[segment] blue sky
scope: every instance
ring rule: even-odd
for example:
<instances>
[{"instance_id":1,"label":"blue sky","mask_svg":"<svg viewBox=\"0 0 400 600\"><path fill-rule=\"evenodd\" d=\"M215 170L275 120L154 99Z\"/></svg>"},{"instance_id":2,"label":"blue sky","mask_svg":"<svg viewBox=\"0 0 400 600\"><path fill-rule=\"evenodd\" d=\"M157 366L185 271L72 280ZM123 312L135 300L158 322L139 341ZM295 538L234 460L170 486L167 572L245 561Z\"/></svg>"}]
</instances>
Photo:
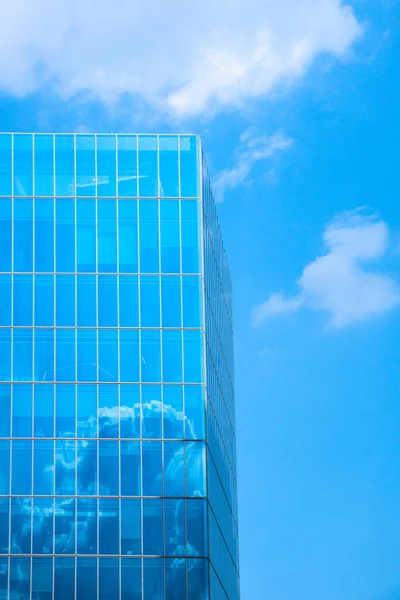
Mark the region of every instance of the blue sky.
<instances>
[{"instance_id":1,"label":"blue sky","mask_svg":"<svg viewBox=\"0 0 400 600\"><path fill-rule=\"evenodd\" d=\"M346 6L338 0L279 1L193 0L190 12L184 0L150 0L145 7L136 2L120 0L120 11L111 8L110 0L80 4L73 0L58 0L49 6L44 0L16 0L2 10L0 73L0 131L193 131L201 134L213 179L234 288L242 596L244 600L400 600L400 405L399 342L400 310L399 109L400 4L395 0L355 0Z\"/></svg>"}]
</instances>

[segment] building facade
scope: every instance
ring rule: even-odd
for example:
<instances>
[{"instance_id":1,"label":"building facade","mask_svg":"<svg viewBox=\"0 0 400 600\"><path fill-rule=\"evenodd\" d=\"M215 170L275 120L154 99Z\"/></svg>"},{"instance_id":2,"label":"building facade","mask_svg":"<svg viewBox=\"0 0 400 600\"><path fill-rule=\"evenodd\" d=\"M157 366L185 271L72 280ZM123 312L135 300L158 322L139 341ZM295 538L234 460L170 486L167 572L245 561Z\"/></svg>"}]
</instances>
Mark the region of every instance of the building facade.
<instances>
[{"instance_id":1,"label":"building facade","mask_svg":"<svg viewBox=\"0 0 400 600\"><path fill-rule=\"evenodd\" d=\"M239 600L239 585L231 285L214 202L198 136L182 135L0 134L0 600L28 599L43 600Z\"/></svg>"}]
</instances>

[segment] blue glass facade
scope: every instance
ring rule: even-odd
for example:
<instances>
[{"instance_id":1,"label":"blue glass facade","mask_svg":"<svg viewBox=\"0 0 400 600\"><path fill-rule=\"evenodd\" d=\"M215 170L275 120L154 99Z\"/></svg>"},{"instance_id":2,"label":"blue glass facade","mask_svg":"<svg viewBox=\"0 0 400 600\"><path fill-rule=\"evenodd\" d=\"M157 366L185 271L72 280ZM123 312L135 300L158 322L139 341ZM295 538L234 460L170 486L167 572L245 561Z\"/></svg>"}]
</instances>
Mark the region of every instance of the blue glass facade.
<instances>
[{"instance_id":1,"label":"blue glass facade","mask_svg":"<svg viewBox=\"0 0 400 600\"><path fill-rule=\"evenodd\" d=\"M239 598L231 296L230 280L200 141L196 136L138 135L0 134L0 599L169 600L235 600Z\"/></svg>"}]
</instances>

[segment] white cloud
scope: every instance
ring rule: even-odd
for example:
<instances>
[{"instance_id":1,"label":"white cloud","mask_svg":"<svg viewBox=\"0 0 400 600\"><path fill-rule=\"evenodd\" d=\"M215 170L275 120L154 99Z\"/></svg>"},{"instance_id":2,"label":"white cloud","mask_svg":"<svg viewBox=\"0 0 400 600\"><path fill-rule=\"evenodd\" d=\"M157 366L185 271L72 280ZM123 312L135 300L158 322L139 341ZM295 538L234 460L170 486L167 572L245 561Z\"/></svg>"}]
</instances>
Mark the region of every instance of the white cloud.
<instances>
[{"instance_id":1,"label":"white cloud","mask_svg":"<svg viewBox=\"0 0 400 600\"><path fill-rule=\"evenodd\" d=\"M24 95L39 88L48 89L49 82L55 82L60 93L65 97L87 89L104 100L112 102L123 92L139 95L152 105L180 116L199 114L210 106L237 105L248 99L264 95L278 82L290 82L302 76L316 56L326 52L339 57L347 53L363 30L350 8L340 0L226 0L150 0L144 3L136 0L14 0L2 3L0 26L0 90L13 94Z\"/></svg>"},{"instance_id":2,"label":"white cloud","mask_svg":"<svg viewBox=\"0 0 400 600\"><path fill-rule=\"evenodd\" d=\"M386 223L374 217L367 217L358 212L346 213L326 227L323 238L328 252L307 265L298 281L299 293L293 297L286 298L280 294L274 294L265 302L253 310L253 323L256 327L269 318L282 314L292 313L302 308L325 312L330 315L329 324L334 327L342 328L356 322L361 321L376 314L388 312L400 304L400 289L398 283L390 276L370 270L370 263L376 263L384 256L387 249L389 238L388 228Z\"/></svg>"}]
</instances>

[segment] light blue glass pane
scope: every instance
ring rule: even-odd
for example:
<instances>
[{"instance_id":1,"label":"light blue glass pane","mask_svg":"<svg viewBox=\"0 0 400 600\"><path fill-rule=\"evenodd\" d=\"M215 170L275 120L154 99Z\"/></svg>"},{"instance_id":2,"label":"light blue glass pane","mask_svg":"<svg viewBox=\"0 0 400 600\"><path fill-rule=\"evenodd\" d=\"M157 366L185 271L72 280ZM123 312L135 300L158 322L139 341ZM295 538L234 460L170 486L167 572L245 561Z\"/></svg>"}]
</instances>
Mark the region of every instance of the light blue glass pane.
<instances>
[{"instance_id":1,"label":"light blue glass pane","mask_svg":"<svg viewBox=\"0 0 400 600\"><path fill-rule=\"evenodd\" d=\"M188 600L197 600L200 598L208 598L208 561L196 559L188 559Z\"/></svg>"},{"instance_id":2,"label":"light blue glass pane","mask_svg":"<svg viewBox=\"0 0 400 600\"><path fill-rule=\"evenodd\" d=\"M188 383L195 383L203 381L203 335L202 331L190 330L184 332L184 380Z\"/></svg>"},{"instance_id":3,"label":"light blue glass pane","mask_svg":"<svg viewBox=\"0 0 400 600\"><path fill-rule=\"evenodd\" d=\"M100 498L99 503L99 554L119 554L119 506L118 499L114 499Z\"/></svg>"},{"instance_id":4,"label":"light blue glass pane","mask_svg":"<svg viewBox=\"0 0 400 600\"><path fill-rule=\"evenodd\" d=\"M121 441L121 449L120 447L121 455L120 459L121 469L121 495L126 496L136 496L140 495L140 445L139 441ZM140 554L140 552L135 552L136 554Z\"/></svg>"},{"instance_id":5,"label":"light blue glass pane","mask_svg":"<svg viewBox=\"0 0 400 600\"><path fill-rule=\"evenodd\" d=\"M34 437L54 437L54 385L44 385L36 384L34 387Z\"/></svg>"},{"instance_id":6,"label":"light blue glass pane","mask_svg":"<svg viewBox=\"0 0 400 600\"><path fill-rule=\"evenodd\" d=\"M38 598L41 600L52 600L53 596L52 589L53 559L48 557L32 557L32 598Z\"/></svg>"},{"instance_id":7,"label":"light blue glass pane","mask_svg":"<svg viewBox=\"0 0 400 600\"><path fill-rule=\"evenodd\" d=\"M118 323L117 304L117 276L106 276L98 275L98 327L117 327Z\"/></svg>"},{"instance_id":8,"label":"light blue glass pane","mask_svg":"<svg viewBox=\"0 0 400 600\"><path fill-rule=\"evenodd\" d=\"M180 165L181 187L181 197L195 197L199 195L199 180L197 144L197 138L194 136L180 136Z\"/></svg>"},{"instance_id":9,"label":"light blue glass pane","mask_svg":"<svg viewBox=\"0 0 400 600\"><path fill-rule=\"evenodd\" d=\"M0 329L0 381L11 381L11 329Z\"/></svg>"},{"instance_id":10,"label":"light blue glass pane","mask_svg":"<svg viewBox=\"0 0 400 600\"><path fill-rule=\"evenodd\" d=\"M54 597L58 600L70 600L74 598L75 590L75 562L74 558L55 557L54 578Z\"/></svg>"},{"instance_id":11,"label":"light blue glass pane","mask_svg":"<svg viewBox=\"0 0 400 600\"><path fill-rule=\"evenodd\" d=\"M162 555L164 551L163 532L163 507L162 500L144 499L143 502L143 553L146 555ZM153 597L150 593L148 597L153 598Z\"/></svg>"},{"instance_id":12,"label":"light blue glass pane","mask_svg":"<svg viewBox=\"0 0 400 600\"><path fill-rule=\"evenodd\" d=\"M158 172L157 149L157 136L139 136L138 140L139 150L139 195L143 197L158 197Z\"/></svg>"},{"instance_id":13,"label":"light blue glass pane","mask_svg":"<svg viewBox=\"0 0 400 600\"><path fill-rule=\"evenodd\" d=\"M113 135L97 135L97 196L116 196L116 137Z\"/></svg>"},{"instance_id":14,"label":"light blue glass pane","mask_svg":"<svg viewBox=\"0 0 400 600\"><path fill-rule=\"evenodd\" d=\"M18 384L13 385L12 394L12 437L32 437L32 384Z\"/></svg>"},{"instance_id":15,"label":"light blue glass pane","mask_svg":"<svg viewBox=\"0 0 400 600\"><path fill-rule=\"evenodd\" d=\"M121 600L142 600L142 576L141 559L121 559Z\"/></svg>"},{"instance_id":16,"label":"light blue glass pane","mask_svg":"<svg viewBox=\"0 0 400 600\"><path fill-rule=\"evenodd\" d=\"M54 196L54 166L53 143L53 135L36 135L34 138L34 193L38 196Z\"/></svg>"},{"instance_id":17,"label":"light blue glass pane","mask_svg":"<svg viewBox=\"0 0 400 600\"><path fill-rule=\"evenodd\" d=\"M97 379L97 365L96 367L97 356L96 330L82 329L78 329L77 332L78 337L77 342L77 380L83 382L95 382Z\"/></svg>"},{"instance_id":18,"label":"light blue glass pane","mask_svg":"<svg viewBox=\"0 0 400 600\"><path fill-rule=\"evenodd\" d=\"M164 600L164 561L159 559L144 559L144 598L150 598L153 600Z\"/></svg>"},{"instance_id":19,"label":"light blue glass pane","mask_svg":"<svg viewBox=\"0 0 400 600\"><path fill-rule=\"evenodd\" d=\"M11 539L10 552L13 554L31 554L31 526L32 504L32 498L11 498Z\"/></svg>"},{"instance_id":20,"label":"light blue glass pane","mask_svg":"<svg viewBox=\"0 0 400 600\"><path fill-rule=\"evenodd\" d=\"M46 440L35 440L34 445L34 474L33 493L36 495L54 495L54 442Z\"/></svg>"},{"instance_id":21,"label":"light blue glass pane","mask_svg":"<svg viewBox=\"0 0 400 600\"><path fill-rule=\"evenodd\" d=\"M0 554L8 554L9 550L9 498L0 498ZM5 585L1 585L3 582L1 578L4 576L4 564L0 558L0 592L7 588L7 582L5 582ZM0 441L0 449L2 443Z\"/></svg>"},{"instance_id":22,"label":"light blue glass pane","mask_svg":"<svg viewBox=\"0 0 400 600\"><path fill-rule=\"evenodd\" d=\"M94 199L77 199L76 203L77 233L77 272L96 272L96 204Z\"/></svg>"},{"instance_id":23,"label":"light blue glass pane","mask_svg":"<svg viewBox=\"0 0 400 600\"><path fill-rule=\"evenodd\" d=\"M87 327L96 326L96 292L97 294L96 285L96 277L89 275L81 275L77 277L77 322L78 326L83 326ZM57 308L58 306L58 299L57 301Z\"/></svg>"},{"instance_id":24,"label":"light blue glass pane","mask_svg":"<svg viewBox=\"0 0 400 600\"><path fill-rule=\"evenodd\" d=\"M163 397L164 419L164 439L183 439L183 390L182 386L169 386L163 386Z\"/></svg>"},{"instance_id":25,"label":"light blue glass pane","mask_svg":"<svg viewBox=\"0 0 400 600\"><path fill-rule=\"evenodd\" d=\"M74 204L74 200L69 198L56 199L56 270L59 272L75 272L75 227Z\"/></svg>"},{"instance_id":26,"label":"light blue glass pane","mask_svg":"<svg viewBox=\"0 0 400 600\"><path fill-rule=\"evenodd\" d=\"M97 600L97 560L90 558L78 558L76 570L77 574L77 584L76 588L77 600Z\"/></svg>"},{"instance_id":27,"label":"light blue glass pane","mask_svg":"<svg viewBox=\"0 0 400 600\"><path fill-rule=\"evenodd\" d=\"M162 496L162 447L161 442L142 442L142 468L143 490L143 496Z\"/></svg>"},{"instance_id":28,"label":"light blue glass pane","mask_svg":"<svg viewBox=\"0 0 400 600\"><path fill-rule=\"evenodd\" d=\"M119 421L118 414L118 387L115 385L103 385L105 384L99 386L98 391L99 394L98 399L99 433L99 437L106 438L118 438L118 432Z\"/></svg>"},{"instance_id":29,"label":"light blue glass pane","mask_svg":"<svg viewBox=\"0 0 400 600\"><path fill-rule=\"evenodd\" d=\"M0 202L0 271L6 272L10 272L12 269L11 261L12 263L12 200L8 199L2 198Z\"/></svg>"},{"instance_id":30,"label":"light blue glass pane","mask_svg":"<svg viewBox=\"0 0 400 600\"><path fill-rule=\"evenodd\" d=\"M142 438L162 438L162 414L161 391L161 386L142 386Z\"/></svg>"},{"instance_id":31,"label":"light blue glass pane","mask_svg":"<svg viewBox=\"0 0 400 600\"><path fill-rule=\"evenodd\" d=\"M72 382L76 380L75 369L76 371L75 364L76 361L75 356L75 340L76 330L68 330L56 329L56 381Z\"/></svg>"},{"instance_id":32,"label":"light blue glass pane","mask_svg":"<svg viewBox=\"0 0 400 600\"><path fill-rule=\"evenodd\" d=\"M122 273L134 273L138 271L138 236L137 213L137 201L132 199L127 200L118 200L118 234L119 256L119 271Z\"/></svg>"},{"instance_id":33,"label":"light blue glass pane","mask_svg":"<svg viewBox=\"0 0 400 600\"><path fill-rule=\"evenodd\" d=\"M33 520L32 543L32 550L34 554L53 554L53 527L54 505L53 498L34 498L33 507Z\"/></svg>"},{"instance_id":34,"label":"light blue glass pane","mask_svg":"<svg viewBox=\"0 0 400 600\"><path fill-rule=\"evenodd\" d=\"M185 515L185 501L182 499L165 499L164 504L165 534L165 554L171 556L186 556Z\"/></svg>"},{"instance_id":35,"label":"light blue glass pane","mask_svg":"<svg viewBox=\"0 0 400 600\"><path fill-rule=\"evenodd\" d=\"M118 442L108 441L99 441L99 494L103 496L115 496L119 495L119 457Z\"/></svg>"},{"instance_id":36,"label":"light blue glass pane","mask_svg":"<svg viewBox=\"0 0 400 600\"><path fill-rule=\"evenodd\" d=\"M33 152L32 135L14 135L14 196L32 196L33 188L33 171L32 167L33 163Z\"/></svg>"},{"instance_id":37,"label":"light blue glass pane","mask_svg":"<svg viewBox=\"0 0 400 600\"><path fill-rule=\"evenodd\" d=\"M76 492L76 487L75 483L76 477L76 467L77 463L76 452L76 442L71 440L63 440L61 441L56 441L56 468L55 477L56 495L74 495ZM82 470L82 466L79 462L79 454L78 456L78 465Z\"/></svg>"},{"instance_id":38,"label":"light blue glass pane","mask_svg":"<svg viewBox=\"0 0 400 600\"><path fill-rule=\"evenodd\" d=\"M125 382L132 382L139 381L139 336L137 331L127 330L120 330L120 381Z\"/></svg>"},{"instance_id":39,"label":"light blue glass pane","mask_svg":"<svg viewBox=\"0 0 400 600\"><path fill-rule=\"evenodd\" d=\"M77 423L78 437L83 438L92 438L97 437L97 433L98 429L97 424L97 385L77 385Z\"/></svg>"},{"instance_id":40,"label":"light blue glass pane","mask_svg":"<svg viewBox=\"0 0 400 600\"><path fill-rule=\"evenodd\" d=\"M56 275L56 326L75 326L75 276L71 275ZM78 291L78 324L82 324L79 321L79 288ZM95 292L95 280L94 282L94 294Z\"/></svg>"},{"instance_id":41,"label":"light blue glass pane","mask_svg":"<svg viewBox=\"0 0 400 600\"><path fill-rule=\"evenodd\" d=\"M120 327L138 327L138 276L121 276L118 278L119 282L119 309Z\"/></svg>"},{"instance_id":42,"label":"light blue glass pane","mask_svg":"<svg viewBox=\"0 0 400 600\"><path fill-rule=\"evenodd\" d=\"M182 273L200 273L200 251L199 232L198 203L193 201L183 200L181 202L182 228Z\"/></svg>"},{"instance_id":43,"label":"light blue glass pane","mask_svg":"<svg viewBox=\"0 0 400 600\"><path fill-rule=\"evenodd\" d=\"M54 381L54 329L34 329L34 340L35 344L34 351L34 381Z\"/></svg>"},{"instance_id":44,"label":"light blue glass pane","mask_svg":"<svg viewBox=\"0 0 400 600\"><path fill-rule=\"evenodd\" d=\"M98 217L98 272L110 272L115 273L117 270L117 262L116 221L116 200L106 200L104 199L99 201L97 205Z\"/></svg>"},{"instance_id":45,"label":"light blue glass pane","mask_svg":"<svg viewBox=\"0 0 400 600\"><path fill-rule=\"evenodd\" d=\"M159 273L159 248L158 215L158 204L157 200L141 200L139 204L140 218L140 269L141 273Z\"/></svg>"},{"instance_id":46,"label":"light blue glass pane","mask_svg":"<svg viewBox=\"0 0 400 600\"><path fill-rule=\"evenodd\" d=\"M32 325L33 297L33 280L32 275L14 275L13 282L13 297L14 301L13 324L16 326L27 326Z\"/></svg>"},{"instance_id":47,"label":"light blue glass pane","mask_svg":"<svg viewBox=\"0 0 400 600\"><path fill-rule=\"evenodd\" d=\"M91 135L76 135L76 196L95 196L96 194L95 156L95 136Z\"/></svg>"},{"instance_id":48,"label":"light blue glass pane","mask_svg":"<svg viewBox=\"0 0 400 600\"><path fill-rule=\"evenodd\" d=\"M204 500L191 499L186 501L187 540L188 548L188 554L195 556L205 556L207 553L207 517L206 512L207 508L206 503Z\"/></svg>"},{"instance_id":49,"label":"light blue glass pane","mask_svg":"<svg viewBox=\"0 0 400 600\"><path fill-rule=\"evenodd\" d=\"M182 331L174 331L162 330L162 355L163 357L162 362L163 382L182 382Z\"/></svg>"},{"instance_id":50,"label":"light blue glass pane","mask_svg":"<svg viewBox=\"0 0 400 600\"><path fill-rule=\"evenodd\" d=\"M100 382L118 381L118 330L98 330L98 377Z\"/></svg>"},{"instance_id":51,"label":"light blue glass pane","mask_svg":"<svg viewBox=\"0 0 400 600\"><path fill-rule=\"evenodd\" d=\"M184 496L184 467L185 463L184 446L182 442L164 442L164 496Z\"/></svg>"},{"instance_id":52,"label":"light blue glass pane","mask_svg":"<svg viewBox=\"0 0 400 600\"><path fill-rule=\"evenodd\" d=\"M151 277L148 276L140 278L140 311L141 327L160 327L160 284L159 277Z\"/></svg>"},{"instance_id":53,"label":"light blue glass pane","mask_svg":"<svg viewBox=\"0 0 400 600\"><path fill-rule=\"evenodd\" d=\"M140 387L137 385L124 385L120 387L120 436L123 438L140 438Z\"/></svg>"},{"instance_id":54,"label":"light blue glass pane","mask_svg":"<svg viewBox=\"0 0 400 600\"><path fill-rule=\"evenodd\" d=\"M30 495L32 492L32 442L24 440L14 440L12 443L12 495Z\"/></svg>"},{"instance_id":55,"label":"light blue glass pane","mask_svg":"<svg viewBox=\"0 0 400 600\"><path fill-rule=\"evenodd\" d=\"M178 182L179 178L178 171L178 136L159 136L159 143L160 179L160 196L173 197L178 197Z\"/></svg>"},{"instance_id":56,"label":"light blue glass pane","mask_svg":"<svg viewBox=\"0 0 400 600\"><path fill-rule=\"evenodd\" d=\"M35 246L35 272L54 272L54 199L34 199L34 224L35 238L34 242Z\"/></svg>"},{"instance_id":57,"label":"light blue glass pane","mask_svg":"<svg viewBox=\"0 0 400 600\"><path fill-rule=\"evenodd\" d=\"M1 384L0 387L0 437L10 437L10 427L11 393L10 384Z\"/></svg>"},{"instance_id":58,"label":"light blue glass pane","mask_svg":"<svg viewBox=\"0 0 400 600\"><path fill-rule=\"evenodd\" d=\"M0 137L0 196L6 196L12 194L12 136L9 134L2 134Z\"/></svg>"},{"instance_id":59,"label":"light blue glass pane","mask_svg":"<svg viewBox=\"0 0 400 600\"><path fill-rule=\"evenodd\" d=\"M19 600L30 600L30 575L31 571L30 566L30 557L10 557L10 598L16 598Z\"/></svg>"},{"instance_id":60,"label":"light blue glass pane","mask_svg":"<svg viewBox=\"0 0 400 600\"><path fill-rule=\"evenodd\" d=\"M137 196L137 147L136 136L120 135L118 138L118 196Z\"/></svg>"},{"instance_id":61,"label":"light blue glass pane","mask_svg":"<svg viewBox=\"0 0 400 600\"><path fill-rule=\"evenodd\" d=\"M77 550L78 554L96 554L98 541L97 528L98 513L97 506L97 500L92 498L88 499L77 498ZM80 559L78 559L78 564L79 566Z\"/></svg>"},{"instance_id":62,"label":"light blue glass pane","mask_svg":"<svg viewBox=\"0 0 400 600\"><path fill-rule=\"evenodd\" d=\"M76 385L56 385L56 437L63 437L68 438L75 437L75 433L76 429L75 425L76 415ZM57 334L61 332L58 331Z\"/></svg>"},{"instance_id":63,"label":"light blue glass pane","mask_svg":"<svg viewBox=\"0 0 400 600\"><path fill-rule=\"evenodd\" d=\"M142 330L141 335L141 373L143 382L160 382L160 331L150 331Z\"/></svg>"},{"instance_id":64,"label":"light blue glass pane","mask_svg":"<svg viewBox=\"0 0 400 600\"><path fill-rule=\"evenodd\" d=\"M99 561L99 600L119 600L119 559L101 558Z\"/></svg>"},{"instance_id":65,"label":"light blue glass pane","mask_svg":"<svg viewBox=\"0 0 400 600\"><path fill-rule=\"evenodd\" d=\"M186 600L186 559L178 556L174 558L166 560L166 600Z\"/></svg>"},{"instance_id":66,"label":"light blue glass pane","mask_svg":"<svg viewBox=\"0 0 400 600\"><path fill-rule=\"evenodd\" d=\"M35 304L35 313L34 317L36 326L54 326L54 276L50 275L35 275L34 282Z\"/></svg>"},{"instance_id":67,"label":"light blue glass pane","mask_svg":"<svg viewBox=\"0 0 400 600\"><path fill-rule=\"evenodd\" d=\"M202 304L201 300L202 296L202 281L200 277L182 277L182 284L183 306L183 327L201 327L202 321Z\"/></svg>"},{"instance_id":68,"label":"light blue glass pane","mask_svg":"<svg viewBox=\"0 0 400 600\"><path fill-rule=\"evenodd\" d=\"M75 188L74 181L75 177L74 172L74 136L70 135L56 135L55 144L56 166L56 194L59 196L73 196L75 192Z\"/></svg>"},{"instance_id":69,"label":"light blue glass pane","mask_svg":"<svg viewBox=\"0 0 400 600\"><path fill-rule=\"evenodd\" d=\"M33 330L31 329L21 329L13 329L13 381L32 381L33 344L32 338Z\"/></svg>"},{"instance_id":70,"label":"light blue glass pane","mask_svg":"<svg viewBox=\"0 0 400 600\"><path fill-rule=\"evenodd\" d=\"M205 451L203 443L194 442L186 444L186 496L190 497L192 496L196 497L205 496Z\"/></svg>"},{"instance_id":71,"label":"light blue glass pane","mask_svg":"<svg viewBox=\"0 0 400 600\"><path fill-rule=\"evenodd\" d=\"M33 214L32 199L14 198L14 271L29 272L33 272Z\"/></svg>"},{"instance_id":72,"label":"light blue glass pane","mask_svg":"<svg viewBox=\"0 0 400 600\"><path fill-rule=\"evenodd\" d=\"M54 550L56 554L75 554L75 498L57 498L55 504L55 531Z\"/></svg>"},{"instance_id":73,"label":"light blue glass pane","mask_svg":"<svg viewBox=\"0 0 400 600\"><path fill-rule=\"evenodd\" d=\"M179 204L179 200L160 200L160 228L161 250L161 269L163 273L180 273L180 239Z\"/></svg>"},{"instance_id":74,"label":"light blue glass pane","mask_svg":"<svg viewBox=\"0 0 400 600\"><path fill-rule=\"evenodd\" d=\"M168 276L161 277L162 314L162 327L181 327L181 292L180 277Z\"/></svg>"},{"instance_id":75,"label":"light blue glass pane","mask_svg":"<svg viewBox=\"0 0 400 600\"><path fill-rule=\"evenodd\" d=\"M10 441L0 441L0 494L9 494L10 486L10 478L9 480L10 472Z\"/></svg>"},{"instance_id":76,"label":"light blue glass pane","mask_svg":"<svg viewBox=\"0 0 400 600\"><path fill-rule=\"evenodd\" d=\"M200 386L185 386L184 390L185 406L185 439L205 439L205 416L204 389Z\"/></svg>"}]
</instances>

